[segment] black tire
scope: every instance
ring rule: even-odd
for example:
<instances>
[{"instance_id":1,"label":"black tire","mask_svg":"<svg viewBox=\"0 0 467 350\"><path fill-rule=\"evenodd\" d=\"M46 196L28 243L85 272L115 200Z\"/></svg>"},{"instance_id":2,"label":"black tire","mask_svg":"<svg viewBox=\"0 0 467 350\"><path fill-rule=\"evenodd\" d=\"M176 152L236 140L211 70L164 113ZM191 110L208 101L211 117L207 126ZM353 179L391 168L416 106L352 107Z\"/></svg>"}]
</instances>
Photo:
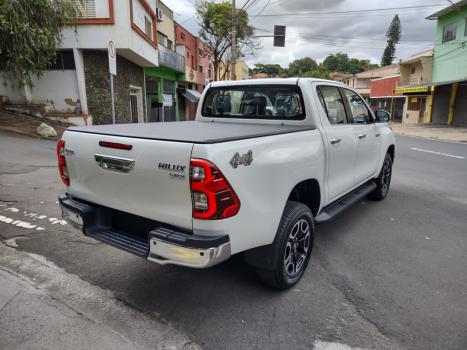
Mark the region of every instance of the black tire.
<instances>
[{"instance_id":1,"label":"black tire","mask_svg":"<svg viewBox=\"0 0 467 350\"><path fill-rule=\"evenodd\" d=\"M368 195L368 198L374 200L381 200L385 199L388 194L392 175L392 159L391 154L387 153L384 160L379 176L374 180L377 186L375 190Z\"/></svg>"},{"instance_id":2,"label":"black tire","mask_svg":"<svg viewBox=\"0 0 467 350\"><path fill-rule=\"evenodd\" d=\"M288 289L297 283L301 279L308 264L313 246L314 232L314 222L312 213L306 205L297 202L287 201L271 251L271 261L275 263L269 269L257 269L258 275L262 282L271 287L282 290Z\"/></svg>"}]
</instances>

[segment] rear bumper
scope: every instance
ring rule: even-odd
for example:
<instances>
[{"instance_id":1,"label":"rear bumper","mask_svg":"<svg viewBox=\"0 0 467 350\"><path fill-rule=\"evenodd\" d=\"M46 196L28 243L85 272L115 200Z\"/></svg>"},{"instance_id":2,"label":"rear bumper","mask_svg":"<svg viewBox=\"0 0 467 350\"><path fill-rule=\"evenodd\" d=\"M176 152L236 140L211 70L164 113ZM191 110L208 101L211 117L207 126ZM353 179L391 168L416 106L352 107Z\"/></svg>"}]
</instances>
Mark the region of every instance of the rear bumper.
<instances>
[{"instance_id":1,"label":"rear bumper","mask_svg":"<svg viewBox=\"0 0 467 350\"><path fill-rule=\"evenodd\" d=\"M161 223L125 213L125 220L131 220L130 225L139 226L138 232L129 232L117 225L118 220L117 216L121 213L110 208L104 207L76 199L66 194L61 194L59 198L59 203L62 210L62 217L73 226L81 230L85 235L162 265L170 264L196 268L206 268L217 264L229 258L231 254L229 235L201 235Z\"/></svg>"}]
</instances>

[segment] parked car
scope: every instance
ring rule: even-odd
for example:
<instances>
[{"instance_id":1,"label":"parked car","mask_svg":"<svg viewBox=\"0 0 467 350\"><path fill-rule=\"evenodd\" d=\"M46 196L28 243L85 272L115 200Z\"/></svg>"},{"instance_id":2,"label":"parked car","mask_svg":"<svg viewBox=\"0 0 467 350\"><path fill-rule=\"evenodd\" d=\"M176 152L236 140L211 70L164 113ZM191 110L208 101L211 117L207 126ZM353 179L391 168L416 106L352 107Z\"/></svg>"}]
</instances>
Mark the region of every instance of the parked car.
<instances>
[{"instance_id":1,"label":"parked car","mask_svg":"<svg viewBox=\"0 0 467 350\"><path fill-rule=\"evenodd\" d=\"M377 120L360 95L345 85L333 81L293 78L210 83L201 97L195 121L164 123L109 125L68 128L57 147L59 171L67 191L59 197L63 218L80 229L88 236L135 254L158 264L172 264L205 269L216 264L244 251L245 260L256 269L261 280L278 289L288 289L300 280L308 264L313 246L315 225L330 220L347 207L366 196L376 200L383 200L388 194L395 152L395 139L388 124Z\"/></svg>"}]
</instances>

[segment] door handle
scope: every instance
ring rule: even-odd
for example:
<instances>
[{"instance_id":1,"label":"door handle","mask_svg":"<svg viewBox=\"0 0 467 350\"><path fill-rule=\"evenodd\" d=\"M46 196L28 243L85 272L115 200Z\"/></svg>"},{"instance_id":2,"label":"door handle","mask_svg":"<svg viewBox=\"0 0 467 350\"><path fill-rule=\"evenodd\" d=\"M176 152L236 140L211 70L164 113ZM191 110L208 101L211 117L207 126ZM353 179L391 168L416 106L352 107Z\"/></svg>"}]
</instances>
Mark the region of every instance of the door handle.
<instances>
[{"instance_id":1,"label":"door handle","mask_svg":"<svg viewBox=\"0 0 467 350\"><path fill-rule=\"evenodd\" d=\"M364 139L366 136L366 134L359 134L358 137L360 139Z\"/></svg>"},{"instance_id":2,"label":"door handle","mask_svg":"<svg viewBox=\"0 0 467 350\"><path fill-rule=\"evenodd\" d=\"M342 141L341 140L340 138L332 138L330 141L331 144L337 144Z\"/></svg>"},{"instance_id":3,"label":"door handle","mask_svg":"<svg viewBox=\"0 0 467 350\"><path fill-rule=\"evenodd\" d=\"M133 167L135 163L135 160L131 159L108 156L103 155L99 154L95 154L95 159L98 165L103 169L113 171L126 173L130 171Z\"/></svg>"}]
</instances>

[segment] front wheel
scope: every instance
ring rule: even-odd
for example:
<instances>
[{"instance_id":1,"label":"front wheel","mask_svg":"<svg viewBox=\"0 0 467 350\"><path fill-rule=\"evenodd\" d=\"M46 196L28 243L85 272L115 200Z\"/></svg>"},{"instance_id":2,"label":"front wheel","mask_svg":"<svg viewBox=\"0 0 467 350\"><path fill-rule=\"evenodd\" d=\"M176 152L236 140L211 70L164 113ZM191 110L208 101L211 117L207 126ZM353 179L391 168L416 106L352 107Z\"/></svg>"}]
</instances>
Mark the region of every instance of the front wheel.
<instances>
[{"instance_id":1,"label":"front wheel","mask_svg":"<svg viewBox=\"0 0 467 350\"><path fill-rule=\"evenodd\" d=\"M387 153L384 160L382 168L378 177L374 180L377 186L375 190L368 195L368 198L375 200L383 200L387 195L389 191L390 184L392 175L392 159L391 154Z\"/></svg>"},{"instance_id":2,"label":"front wheel","mask_svg":"<svg viewBox=\"0 0 467 350\"><path fill-rule=\"evenodd\" d=\"M270 268L257 270L260 279L266 284L277 289L287 289L293 286L301 279L308 264L310 258L313 245L314 231L314 225L313 216L309 208L304 204L288 200L271 250L273 264Z\"/></svg>"}]
</instances>

